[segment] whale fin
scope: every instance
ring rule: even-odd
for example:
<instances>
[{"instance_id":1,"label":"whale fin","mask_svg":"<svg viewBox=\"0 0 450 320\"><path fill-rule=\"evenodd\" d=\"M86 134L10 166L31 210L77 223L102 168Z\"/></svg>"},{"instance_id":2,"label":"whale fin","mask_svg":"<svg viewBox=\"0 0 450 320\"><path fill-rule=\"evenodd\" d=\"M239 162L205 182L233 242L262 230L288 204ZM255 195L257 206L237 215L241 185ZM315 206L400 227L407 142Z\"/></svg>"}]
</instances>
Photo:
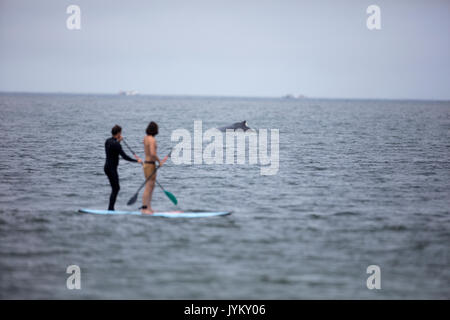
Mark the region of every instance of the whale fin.
<instances>
[{"instance_id":1,"label":"whale fin","mask_svg":"<svg viewBox=\"0 0 450 320\"><path fill-rule=\"evenodd\" d=\"M232 129L234 130L241 129L245 131L251 129L248 125L247 120L245 120L243 121L234 123L228 126L220 127L219 130L224 131L225 131L228 129Z\"/></svg>"}]
</instances>

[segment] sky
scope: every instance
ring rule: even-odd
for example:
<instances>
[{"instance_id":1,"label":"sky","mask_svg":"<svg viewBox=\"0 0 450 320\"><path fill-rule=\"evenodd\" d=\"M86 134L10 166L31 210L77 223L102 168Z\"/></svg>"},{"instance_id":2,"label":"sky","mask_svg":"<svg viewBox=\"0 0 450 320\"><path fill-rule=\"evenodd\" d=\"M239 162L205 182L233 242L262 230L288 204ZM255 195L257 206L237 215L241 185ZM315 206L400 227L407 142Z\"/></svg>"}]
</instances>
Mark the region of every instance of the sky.
<instances>
[{"instance_id":1,"label":"sky","mask_svg":"<svg viewBox=\"0 0 450 320\"><path fill-rule=\"evenodd\" d=\"M121 90L136 90L143 94L170 95L201 95L275 97L289 94L328 98L433 99L450 100L450 0L307 0L122 0L0 0L0 91L90 93L116 93ZM366 9L374 3L381 8L381 30L369 30L366 25L367 16ZM66 27L67 7L74 4L81 8L81 30L70 30Z\"/></svg>"}]
</instances>

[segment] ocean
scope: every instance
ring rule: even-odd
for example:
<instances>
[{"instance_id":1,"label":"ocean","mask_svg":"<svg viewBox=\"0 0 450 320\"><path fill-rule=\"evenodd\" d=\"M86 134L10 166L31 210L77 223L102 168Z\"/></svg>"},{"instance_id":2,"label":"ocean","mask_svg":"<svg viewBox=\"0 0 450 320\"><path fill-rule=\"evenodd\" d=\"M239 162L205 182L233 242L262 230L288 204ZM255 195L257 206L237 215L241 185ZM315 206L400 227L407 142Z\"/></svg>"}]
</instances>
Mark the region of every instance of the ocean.
<instances>
[{"instance_id":1,"label":"ocean","mask_svg":"<svg viewBox=\"0 0 450 320\"><path fill-rule=\"evenodd\" d=\"M0 93L0 299L319 299L450 299L450 101L432 101L253 98ZM176 164L170 160L158 172L158 181L179 199L175 207L156 186L152 207L158 210L209 211L233 211L230 216L192 219L171 219L143 216L101 216L77 213L78 208L107 209L110 187L104 172L104 143L113 125L120 124L128 143L142 158L146 125L151 121L159 123L158 149L161 158L177 143L170 140L172 132L178 128L193 132L194 122L202 120L204 130L245 120L254 129L279 129L279 169L273 175L261 175L260 164ZM143 181L142 167L121 159L119 167L121 188L115 209L135 210L140 203L130 207L125 204ZM79 265L81 290L67 288L67 266ZM379 266L381 289L368 289L367 280L371 275L366 269L372 265Z\"/></svg>"}]
</instances>

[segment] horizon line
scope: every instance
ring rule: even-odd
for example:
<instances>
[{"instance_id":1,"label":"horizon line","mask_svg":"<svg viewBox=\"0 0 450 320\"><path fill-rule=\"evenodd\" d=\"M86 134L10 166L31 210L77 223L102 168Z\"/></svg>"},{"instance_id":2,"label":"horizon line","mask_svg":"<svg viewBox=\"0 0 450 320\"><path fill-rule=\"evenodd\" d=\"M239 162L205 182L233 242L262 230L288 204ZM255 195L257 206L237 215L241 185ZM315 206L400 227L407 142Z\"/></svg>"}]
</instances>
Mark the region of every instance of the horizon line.
<instances>
[{"instance_id":1,"label":"horizon line","mask_svg":"<svg viewBox=\"0 0 450 320\"><path fill-rule=\"evenodd\" d=\"M446 102L450 101L450 98L395 98L357 97L327 97L309 96L305 95L301 97L294 96L289 98L287 96L292 94L287 94L276 96L263 96L241 95L208 94L188 94L166 93L142 93L138 92L134 95L122 95L118 94L129 90L120 90L115 93L109 92L78 92L56 91L6 91L0 90L0 94L50 94L58 95L56 94L65 95L103 95L123 97L123 96L128 97L150 96L157 97L181 97L204 98L230 98L253 99L281 99L289 101L308 100L381 100L404 101L429 101Z\"/></svg>"}]
</instances>

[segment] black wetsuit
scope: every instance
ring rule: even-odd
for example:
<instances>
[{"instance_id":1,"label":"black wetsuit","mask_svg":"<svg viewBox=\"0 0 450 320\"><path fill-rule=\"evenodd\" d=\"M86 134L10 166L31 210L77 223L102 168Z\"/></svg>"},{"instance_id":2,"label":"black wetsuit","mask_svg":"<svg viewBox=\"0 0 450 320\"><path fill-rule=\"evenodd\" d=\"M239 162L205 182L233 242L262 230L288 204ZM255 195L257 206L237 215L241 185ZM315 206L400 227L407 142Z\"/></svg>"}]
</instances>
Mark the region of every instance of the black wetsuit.
<instances>
[{"instance_id":1,"label":"black wetsuit","mask_svg":"<svg viewBox=\"0 0 450 320\"><path fill-rule=\"evenodd\" d=\"M125 160L133 162L137 162L138 161L126 155L122 148L120 143L115 138L111 137L105 141L106 163L105 161L104 172L108 177L112 190L110 197L109 205L108 210L115 210L114 207L116 201L117 195L120 189L119 180L117 169L119 161L119 154Z\"/></svg>"}]
</instances>

